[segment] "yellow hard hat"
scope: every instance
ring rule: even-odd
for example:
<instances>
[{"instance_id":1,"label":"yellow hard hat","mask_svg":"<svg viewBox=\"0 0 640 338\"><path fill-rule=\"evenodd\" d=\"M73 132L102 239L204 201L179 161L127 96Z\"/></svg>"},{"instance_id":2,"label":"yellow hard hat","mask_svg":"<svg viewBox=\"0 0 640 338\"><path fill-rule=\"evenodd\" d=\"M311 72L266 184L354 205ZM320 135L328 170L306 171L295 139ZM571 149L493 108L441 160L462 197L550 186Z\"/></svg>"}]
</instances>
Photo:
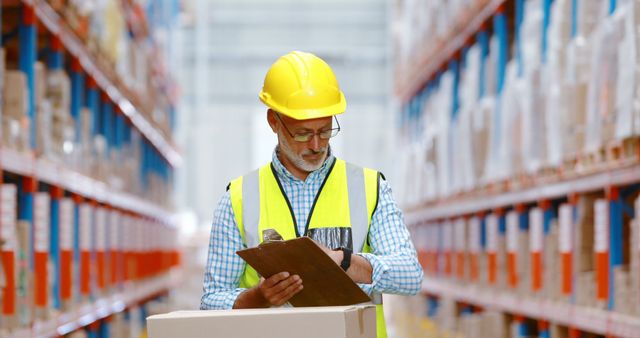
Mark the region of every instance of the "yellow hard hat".
<instances>
[{"instance_id":1,"label":"yellow hard hat","mask_svg":"<svg viewBox=\"0 0 640 338\"><path fill-rule=\"evenodd\" d=\"M335 76L328 64L318 57L310 53L295 51L279 58L271 67L267 73L259 97L262 102L273 110L297 120L305 120L331 116L343 113L346 108L346 101L344 95L340 89Z\"/></svg>"}]
</instances>

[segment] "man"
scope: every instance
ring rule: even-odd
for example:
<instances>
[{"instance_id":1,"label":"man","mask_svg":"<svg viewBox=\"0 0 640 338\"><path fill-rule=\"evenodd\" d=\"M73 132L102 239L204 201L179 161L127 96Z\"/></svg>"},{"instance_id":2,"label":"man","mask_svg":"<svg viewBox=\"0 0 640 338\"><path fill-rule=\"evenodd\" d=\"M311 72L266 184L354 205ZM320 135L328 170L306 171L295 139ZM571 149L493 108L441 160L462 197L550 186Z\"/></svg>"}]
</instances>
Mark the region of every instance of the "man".
<instances>
[{"instance_id":1,"label":"man","mask_svg":"<svg viewBox=\"0 0 640 338\"><path fill-rule=\"evenodd\" d=\"M273 229L286 240L301 236L308 236L316 241L331 258L377 303L381 303L381 293L413 295L420 290L422 271L400 211L392 197L390 187L381 174L371 169L361 168L335 158L329 145L329 139L339 133L340 127L335 115L345 112L346 101L330 68L324 61L310 53L292 52L278 59L268 71L259 98L268 108L267 121L279 140L271 163L230 183L216 210L213 222L201 305L202 309L254 308L283 305L304 287L304 280L285 271L263 279L234 252L243 248L257 246L262 240L264 230ZM378 337L387 337L380 304L378 310Z\"/></svg>"}]
</instances>

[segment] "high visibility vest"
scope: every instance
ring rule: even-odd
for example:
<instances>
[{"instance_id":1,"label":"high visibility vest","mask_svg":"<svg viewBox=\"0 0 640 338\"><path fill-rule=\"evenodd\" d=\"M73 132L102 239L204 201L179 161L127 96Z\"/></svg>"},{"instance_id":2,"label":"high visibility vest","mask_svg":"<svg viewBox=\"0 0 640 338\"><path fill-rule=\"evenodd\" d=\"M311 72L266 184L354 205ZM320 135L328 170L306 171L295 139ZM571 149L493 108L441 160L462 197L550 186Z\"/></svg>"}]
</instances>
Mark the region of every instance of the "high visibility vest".
<instances>
[{"instance_id":1,"label":"high visibility vest","mask_svg":"<svg viewBox=\"0 0 640 338\"><path fill-rule=\"evenodd\" d=\"M359 167L336 158L330 166L329 171L316 196L305 226L305 232L300 235L293 211L272 164L268 164L231 182L229 188L231 202L236 222L244 243L248 247L255 247L263 241L262 234L265 229L274 229L286 240L303 236L307 236L332 249L343 247L351 248L354 253L371 251L367 238L372 216L377 206L380 174L375 170ZM240 281L240 288L250 288L259 284L259 274L247 264ZM383 338L387 336L380 294L373 298L379 303L376 307L377 317L377 336Z\"/></svg>"}]
</instances>

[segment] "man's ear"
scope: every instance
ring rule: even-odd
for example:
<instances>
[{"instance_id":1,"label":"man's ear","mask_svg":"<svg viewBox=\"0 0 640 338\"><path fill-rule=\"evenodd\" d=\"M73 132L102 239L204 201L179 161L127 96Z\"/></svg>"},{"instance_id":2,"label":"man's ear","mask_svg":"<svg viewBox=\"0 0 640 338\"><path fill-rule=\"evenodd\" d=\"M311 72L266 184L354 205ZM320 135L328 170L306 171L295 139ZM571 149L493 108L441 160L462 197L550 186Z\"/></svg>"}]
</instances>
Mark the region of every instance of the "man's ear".
<instances>
[{"instance_id":1,"label":"man's ear","mask_svg":"<svg viewBox=\"0 0 640 338\"><path fill-rule=\"evenodd\" d=\"M267 121L269 125L274 133L277 133L277 119L275 115L277 113L271 109L268 109L267 112Z\"/></svg>"}]
</instances>

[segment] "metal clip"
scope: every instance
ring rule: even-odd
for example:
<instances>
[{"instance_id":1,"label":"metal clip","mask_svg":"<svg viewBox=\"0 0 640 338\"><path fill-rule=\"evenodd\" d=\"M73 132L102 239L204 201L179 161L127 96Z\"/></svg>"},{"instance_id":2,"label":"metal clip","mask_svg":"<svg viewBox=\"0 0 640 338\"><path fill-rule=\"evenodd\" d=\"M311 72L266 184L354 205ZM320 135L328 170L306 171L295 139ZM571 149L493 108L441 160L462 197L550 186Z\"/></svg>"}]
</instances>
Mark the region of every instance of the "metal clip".
<instances>
[{"instance_id":1,"label":"metal clip","mask_svg":"<svg viewBox=\"0 0 640 338\"><path fill-rule=\"evenodd\" d=\"M281 235L274 229L269 228L271 229L267 229L263 230L262 235L263 243L265 243L277 241L283 241L283 239Z\"/></svg>"}]
</instances>

